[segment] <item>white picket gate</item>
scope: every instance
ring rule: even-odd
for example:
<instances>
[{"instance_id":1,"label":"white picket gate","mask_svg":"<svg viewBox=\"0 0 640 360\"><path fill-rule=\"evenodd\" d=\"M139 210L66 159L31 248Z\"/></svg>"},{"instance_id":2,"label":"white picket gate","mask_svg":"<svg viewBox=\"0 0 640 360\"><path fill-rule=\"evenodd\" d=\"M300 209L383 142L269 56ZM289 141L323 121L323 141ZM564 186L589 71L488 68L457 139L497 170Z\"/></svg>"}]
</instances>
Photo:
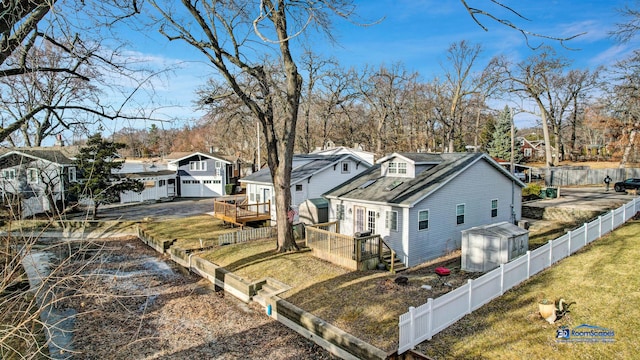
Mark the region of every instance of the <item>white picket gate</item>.
<instances>
[{"instance_id":1,"label":"white picket gate","mask_svg":"<svg viewBox=\"0 0 640 360\"><path fill-rule=\"evenodd\" d=\"M399 342L398 353L401 354L438 333L468 314L500 296L505 292L562 259L574 253L591 242L610 232L626 222L640 210L640 201L635 197L632 201L554 240L551 240L546 244L520 257L493 270L474 280L470 280L464 285L436 299L429 298L426 303L416 308L410 307L407 313L400 315L399 322Z\"/></svg>"}]
</instances>

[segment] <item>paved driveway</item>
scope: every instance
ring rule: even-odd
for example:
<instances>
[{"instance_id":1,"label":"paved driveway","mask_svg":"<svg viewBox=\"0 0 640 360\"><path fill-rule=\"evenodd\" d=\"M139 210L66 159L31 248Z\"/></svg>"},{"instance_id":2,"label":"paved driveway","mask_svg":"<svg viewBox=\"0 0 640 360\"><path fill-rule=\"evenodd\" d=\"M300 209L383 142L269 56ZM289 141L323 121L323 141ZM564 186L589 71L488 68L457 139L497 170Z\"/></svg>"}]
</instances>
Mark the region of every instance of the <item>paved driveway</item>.
<instances>
[{"instance_id":1,"label":"paved driveway","mask_svg":"<svg viewBox=\"0 0 640 360\"><path fill-rule=\"evenodd\" d=\"M98 216L100 220L128 220L137 221L149 217L157 219L168 219L212 213L214 198L192 198L188 199L178 198L173 201L157 203L145 203L102 206L98 209ZM540 207L577 207L587 210L608 210L616 208L632 200L635 196L624 193L617 193L613 190L605 191L603 187L585 187L581 188L559 188L559 198L540 200L526 203L526 205ZM75 215L74 219L80 219L84 215Z\"/></svg>"},{"instance_id":2,"label":"paved driveway","mask_svg":"<svg viewBox=\"0 0 640 360\"><path fill-rule=\"evenodd\" d=\"M187 199L179 198L172 201L156 203L142 203L118 205L103 205L98 208L98 220L125 220L138 221L148 217L156 219L170 219L212 213L214 200L213 198L195 198ZM81 214L77 214L72 218L80 219L86 215Z\"/></svg>"},{"instance_id":3,"label":"paved driveway","mask_svg":"<svg viewBox=\"0 0 640 360\"><path fill-rule=\"evenodd\" d=\"M636 196L623 193L618 193L612 190L607 192L603 187L583 187L579 188L559 188L559 197L555 199L547 199L526 203L526 205L540 207L576 207L587 210L611 210L631 201Z\"/></svg>"}]
</instances>

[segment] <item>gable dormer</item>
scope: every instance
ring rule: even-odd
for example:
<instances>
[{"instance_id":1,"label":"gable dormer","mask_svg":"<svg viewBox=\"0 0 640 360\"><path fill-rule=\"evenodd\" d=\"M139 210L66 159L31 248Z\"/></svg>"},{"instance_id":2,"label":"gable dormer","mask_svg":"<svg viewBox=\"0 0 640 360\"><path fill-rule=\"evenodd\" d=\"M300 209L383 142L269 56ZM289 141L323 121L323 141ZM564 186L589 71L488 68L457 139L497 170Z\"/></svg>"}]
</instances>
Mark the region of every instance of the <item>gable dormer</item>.
<instances>
[{"instance_id":1,"label":"gable dormer","mask_svg":"<svg viewBox=\"0 0 640 360\"><path fill-rule=\"evenodd\" d=\"M377 161L381 164L381 176L390 177L399 177L414 178L416 173L415 169L415 165L414 161L399 154L395 153L390 155Z\"/></svg>"},{"instance_id":2,"label":"gable dormer","mask_svg":"<svg viewBox=\"0 0 640 360\"><path fill-rule=\"evenodd\" d=\"M390 177L415 178L419 174L426 170L430 169L442 162L442 158L439 154L419 153L393 153L377 161L377 163L381 164L381 176Z\"/></svg>"}]
</instances>

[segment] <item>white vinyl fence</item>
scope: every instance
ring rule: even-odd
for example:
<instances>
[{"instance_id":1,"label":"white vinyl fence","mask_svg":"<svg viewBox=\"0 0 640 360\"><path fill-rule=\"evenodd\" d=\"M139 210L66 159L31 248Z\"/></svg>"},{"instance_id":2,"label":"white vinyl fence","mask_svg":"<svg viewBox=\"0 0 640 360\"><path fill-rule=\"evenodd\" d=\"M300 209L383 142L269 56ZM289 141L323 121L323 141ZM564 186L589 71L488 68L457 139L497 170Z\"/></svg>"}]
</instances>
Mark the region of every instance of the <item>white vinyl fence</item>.
<instances>
[{"instance_id":1,"label":"white vinyl fence","mask_svg":"<svg viewBox=\"0 0 640 360\"><path fill-rule=\"evenodd\" d=\"M574 253L589 243L610 232L626 222L640 210L640 202L637 197L634 200L554 240L532 251L512 261L497 268L474 280L470 280L464 285L436 299L429 298L426 303L416 308L410 307L409 312L401 315L399 319L399 344L398 353L401 354L438 333L468 314L501 295L505 292L562 259Z\"/></svg>"}]
</instances>

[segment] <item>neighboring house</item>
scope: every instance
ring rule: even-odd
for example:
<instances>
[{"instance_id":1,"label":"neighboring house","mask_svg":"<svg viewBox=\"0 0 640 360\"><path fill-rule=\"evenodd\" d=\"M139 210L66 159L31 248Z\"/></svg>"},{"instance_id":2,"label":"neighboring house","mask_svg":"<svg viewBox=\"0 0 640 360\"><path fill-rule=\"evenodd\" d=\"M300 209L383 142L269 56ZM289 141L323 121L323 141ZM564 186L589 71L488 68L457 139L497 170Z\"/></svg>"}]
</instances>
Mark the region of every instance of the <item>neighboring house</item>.
<instances>
[{"instance_id":1,"label":"neighboring house","mask_svg":"<svg viewBox=\"0 0 640 360\"><path fill-rule=\"evenodd\" d=\"M522 153L525 161L532 161L541 160L545 158L545 146L544 141L538 140L534 140L530 141L525 138L520 138L520 150ZM552 153L555 153L555 148L551 147Z\"/></svg>"},{"instance_id":2,"label":"neighboring house","mask_svg":"<svg viewBox=\"0 0 640 360\"><path fill-rule=\"evenodd\" d=\"M140 180L145 186L142 192L138 193L134 191L127 191L120 194L120 203L124 203L171 200L176 196L176 170L168 170L167 164L161 161L143 160L125 160L117 173L128 178Z\"/></svg>"},{"instance_id":3,"label":"neighboring house","mask_svg":"<svg viewBox=\"0 0 640 360\"><path fill-rule=\"evenodd\" d=\"M414 266L461 248L461 231L472 227L506 221L514 223L521 219L521 190L525 185L487 155L483 153L448 153L440 154L418 153L395 153L378 160L377 164L361 175L323 194L330 201L329 212L330 221L339 221L340 234L352 235L370 231L381 236L388 245L395 250L406 266Z\"/></svg>"},{"instance_id":4,"label":"neighboring house","mask_svg":"<svg viewBox=\"0 0 640 360\"><path fill-rule=\"evenodd\" d=\"M234 173L234 164L219 154L208 154L197 152L189 153L172 153L165 157L167 164L169 170L177 171L177 196L182 197L217 197L225 195L225 184L234 183L233 175Z\"/></svg>"},{"instance_id":5,"label":"neighboring house","mask_svg":"<svg viewBox=\"0 0 640 360\"><path fill-rule=\"evenodd\" d=\"M8 201L14 200L19 201L22 218L53 210L55 205L60 212L67 203L67 194L70 183L77 181L77 170L73 163L73 157L77 147L55 147L39 148L18 148L10 150L0 155L1 184L3 200Z\"/></svg>"},{"instance_id":6,"label":"neighboring house","mask_svg":"<svg viewBox=\"0 0 640 360\"><path fill-rule=\"evenodd\" d=\"M348 154L353 155L360 158L365 161L370 165L374 165L375 157L375 153L367 152L359 148L350 148L343 146L337 146L339 147L334 147L314 150L311 154L324 155L339 155Z\"/></svg>"},{"instance_id":7,"label":"neighboring house","mask_svg":"<svg viewBox=\"0 0 640 360\"><path fill-rule=\"evenodd\" d=\"M308 199L320 198L323 193L336 186L360 174L371 166L368 162L351 154L326 155L312 154L294 155L292 163L291 182L292 207L296 207ZM264 168L240 180L245 186L249 204L257 204L270 202L275 205L275 196L273 183L269 168ZM275 206L271 206L271 221L273 225L276 221Z\"/></svg>"}]
</instances>

